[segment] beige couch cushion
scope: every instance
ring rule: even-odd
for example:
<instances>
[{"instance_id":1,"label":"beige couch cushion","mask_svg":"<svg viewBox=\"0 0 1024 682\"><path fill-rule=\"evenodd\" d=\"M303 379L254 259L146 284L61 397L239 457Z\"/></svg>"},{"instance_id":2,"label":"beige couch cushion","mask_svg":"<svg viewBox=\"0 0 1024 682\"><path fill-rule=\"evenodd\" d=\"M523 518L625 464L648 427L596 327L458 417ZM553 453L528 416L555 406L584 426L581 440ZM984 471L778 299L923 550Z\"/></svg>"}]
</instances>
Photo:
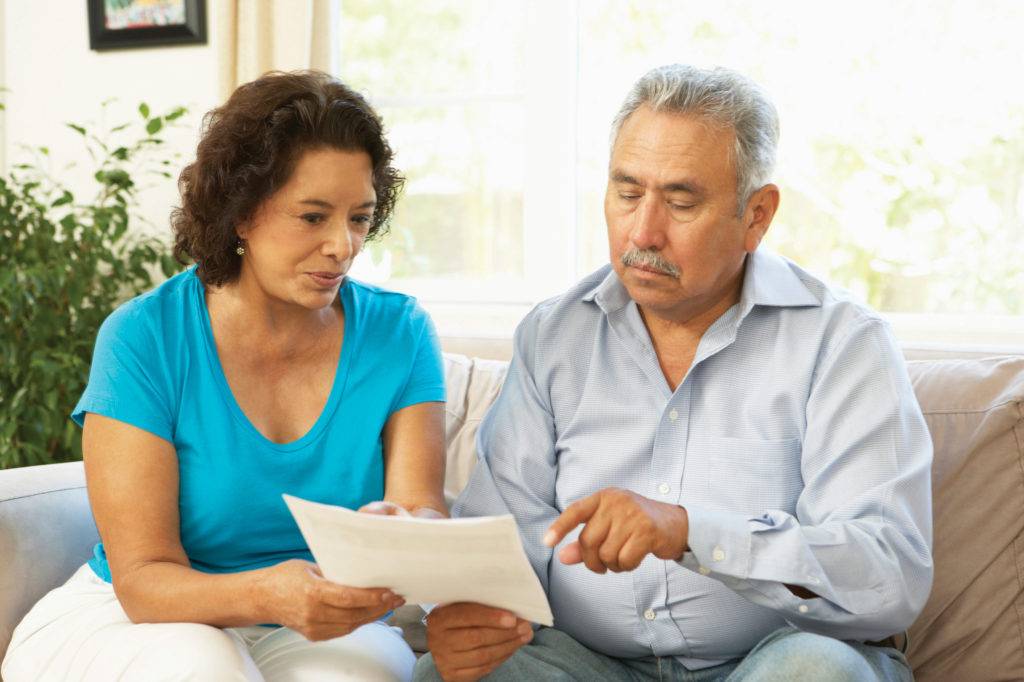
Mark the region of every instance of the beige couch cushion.
<instances>
[{"instance_id":1,"label":"beige couch cushion","mask_svg":"<svg viewBox=\"0 0 1024 682\"><path fill-rule=\"evenodd\" d=\"M935 582L927 606L910 631L909 657L919 682L958 680L1024 680L1024 467L1024 357L910 362L908 368L936 448L932 472L933 490Z\"/></svg>"},{"instance_id":2,"label":"beige couch cushion","mask_svg":"<svg viewBox=\"0 0 1024 682\"><path fill-rule=\"evenodd\" d=\"M475 438L480 422L497 395L506 376L508 363L503 361L474 358L446 352L444 358L447 395L446 414L446 446L447 450L445 494L449 506L465 486L476 461Z\"/></svg>"}]
</instances>

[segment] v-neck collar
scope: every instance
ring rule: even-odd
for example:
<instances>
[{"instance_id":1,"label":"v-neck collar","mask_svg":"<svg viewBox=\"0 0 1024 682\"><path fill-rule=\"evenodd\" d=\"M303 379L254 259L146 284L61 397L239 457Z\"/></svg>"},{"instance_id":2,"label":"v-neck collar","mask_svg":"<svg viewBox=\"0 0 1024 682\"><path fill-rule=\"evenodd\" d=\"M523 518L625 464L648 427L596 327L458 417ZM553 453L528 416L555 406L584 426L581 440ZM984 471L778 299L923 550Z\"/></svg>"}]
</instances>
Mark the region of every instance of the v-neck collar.
<instances>
[{"instance_id":1,"label":"v-neck collar","mask_svg":"<svg viewBox=\"0 0 1024 682\"><path fill-rule=\"evenodd\" d=\"M343 339L331 391L318 418L306 433L298 439L285 443L274 442L257 429L239 405L228 382L218 355L216 343L213 334L211 320L205 298L205 288L193 270L196 308L203 334L208 364L227 407L236 421L255 439L264 447L282 452L297 451L316 441L332 417L343 394L349 373L350 361L356 341L354 332L356 312L349 279L345 278L339 290L339 297L344 313Z\"/></svg>"}]
</instances>

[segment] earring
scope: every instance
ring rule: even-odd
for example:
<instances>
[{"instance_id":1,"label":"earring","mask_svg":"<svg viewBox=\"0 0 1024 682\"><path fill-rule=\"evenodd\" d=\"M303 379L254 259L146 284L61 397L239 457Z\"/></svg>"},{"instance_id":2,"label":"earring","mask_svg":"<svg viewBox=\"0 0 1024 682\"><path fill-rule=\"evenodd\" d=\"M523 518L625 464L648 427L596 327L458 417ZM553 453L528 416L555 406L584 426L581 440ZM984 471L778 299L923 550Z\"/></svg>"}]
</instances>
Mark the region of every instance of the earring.
<instances>
[{"instance_id":1,"label":"earring","mask_svg":"<svg viewBox=\"0 0 1024 682\"><path fill-rule=\"evenodd\" d=\"M239 240L235 251L238 256L242 256L246 253L242 240Z\"/></svg>"}]
</instances>

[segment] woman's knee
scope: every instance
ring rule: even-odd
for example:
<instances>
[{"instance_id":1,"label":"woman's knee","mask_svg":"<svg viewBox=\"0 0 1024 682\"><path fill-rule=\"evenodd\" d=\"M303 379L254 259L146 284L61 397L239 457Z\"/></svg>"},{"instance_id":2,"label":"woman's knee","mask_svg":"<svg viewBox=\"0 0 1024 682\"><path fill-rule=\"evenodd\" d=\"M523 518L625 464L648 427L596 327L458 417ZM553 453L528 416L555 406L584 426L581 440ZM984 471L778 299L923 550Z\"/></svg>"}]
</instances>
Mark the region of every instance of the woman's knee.
<instances>
[{"instance_id":1,"label":"woman's knee","mask_svg":"<svg viewBox=\"0 0 1024 682\"><path fill-rule=\"evenodd\" d=\"M383 623L371 623L360 628L346 636L322 642L310 642L294 631L282 629L266 637L253 647L253 657L267 682L284 682L296 679L363 680L370 682L406 682L411 679L416 658L409 646L397 632Z\"/></svg>"},{"instance_id":2,"label":"woman's knee","mask_svg":"<svg viewBox=\"0 0 1024 682\"><path fill-rule=\"evenodd\" d=\"M131 680L188 680L198 682L263 682L261 677L243 645L224 630L211 626L199 624L154 624L140 626L160 630L151 634L157 635L133 659L125 670L122 679Z\"/></svg>"}]
</instances>

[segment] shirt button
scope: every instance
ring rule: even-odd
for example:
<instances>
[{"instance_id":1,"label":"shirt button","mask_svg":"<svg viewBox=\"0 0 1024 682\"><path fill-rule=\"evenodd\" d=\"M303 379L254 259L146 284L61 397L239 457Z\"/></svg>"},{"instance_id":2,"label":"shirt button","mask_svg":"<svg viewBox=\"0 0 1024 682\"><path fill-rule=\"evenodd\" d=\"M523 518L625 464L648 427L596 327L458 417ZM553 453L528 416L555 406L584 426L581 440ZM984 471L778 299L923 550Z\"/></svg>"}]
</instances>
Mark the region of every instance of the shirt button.
<instances>
[{"instance_id":1,"label":"shirt button","mask_svg":"<svg viewBox=\"0 0 1024 682\"><path fill-rule=\"evenodd\" d=\"M712 554L712 559L717 562L723 561L725 558L725 554L724 550L720 547L714 547Z\"/></svg>"},{"instance_id":2,"label":"shirt button","mask_svg":"<svg viewBox=\"0 0 1024 682\"><path fill-rule=\"evenodd\" d=\"M676 409L672 409L669 413L669 419L674 422L678 419L678 412Z\"/></svg>"},{"instance_id":3,"label":"shirt button","mask_svg":"<svg viewBox=\"0 0 1024 682\"><path fill-rule=\"evenodd\" d=\"M807 613L809 609L807 605L802 604L798 606L798 611L801 613Z\"/></svg>"},{"instance_id":4,"label":"shirt button","mask_svg":"<svg viewBox=\"0 0 1024 682\"><path fill-rule=\"evenodd\" d=\"M645 619L650 621L656 619L656 614L653 609L647 609L643 614Z\"/></svg>"},{"instance_id":5,"label":"shirt button","mask_svg":"<svg viewBox=\"0 0 1024 682\"><path fill-rule=\"evenodd\" d=\"M699 566L698 571L700 574L705 576L710 574L711 570L708 568L704 566Z\"/></svg>"},{"instance_id":6,"label":"shirt button","mask_svg":"<svg viewBox=\"0 0 1024 682\"><path fill-rule=\"evenodd\" d=\"M661 483L658 487L659 493L663 494L667 494L671 491L671 486L666 483Z\"/></svg>"}]
</instances>

